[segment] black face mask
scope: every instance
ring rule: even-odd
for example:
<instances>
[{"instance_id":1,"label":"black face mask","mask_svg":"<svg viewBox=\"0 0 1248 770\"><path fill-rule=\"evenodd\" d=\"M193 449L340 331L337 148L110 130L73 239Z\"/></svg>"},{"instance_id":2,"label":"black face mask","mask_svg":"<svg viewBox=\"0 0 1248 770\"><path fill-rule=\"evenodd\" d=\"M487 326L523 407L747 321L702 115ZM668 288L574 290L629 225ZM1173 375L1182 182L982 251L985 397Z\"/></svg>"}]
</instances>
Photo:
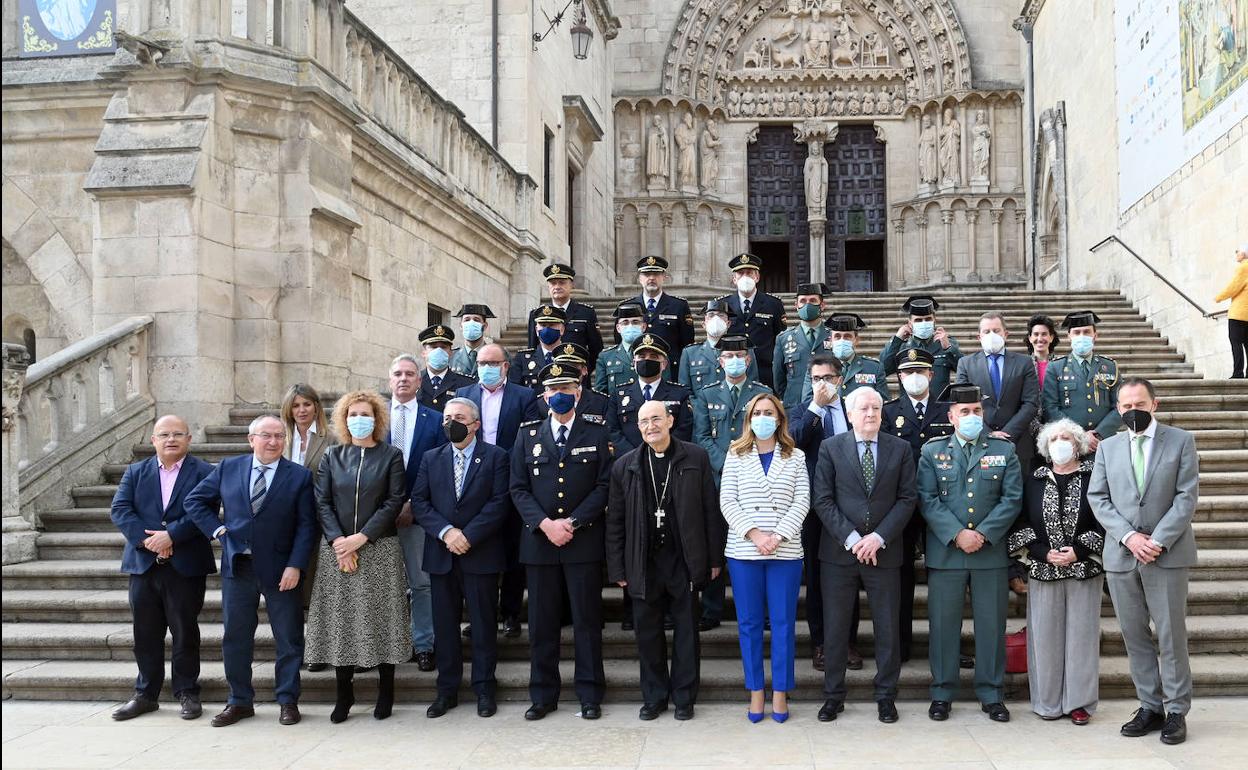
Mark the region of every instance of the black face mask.
<instances>
[{"instance_id":1,"label":"black face mask","mask_svg":"<svg viewBox=\"0 0 1248 770\"><path fill-rule=\"evenodd\" d=\"M443 423L443 430L449 441L457 444L465 440L469 434L469 430L467 425L453 420L449 420Z\"/></svg>"},{"instance_id":2,"label":"black face mask","mask_svg":"<svg viewBox=\"0 0 1248 770\"><path fill-rule=\"evenodd\" d=\"M1133 432L1138 434L1146 430L1152 422L1152 413L1147 411L1136 409L1131 409L1121 415L1123 423Z\"/></svg>"},{"instance_id":3,"label":"black face mask","mask_svg":"<svg viewBox=\"0 0 1248 770\"><path fill-rule=\"evenodd\" d=\"M661 371L661 364L659 361L650 359L641 359L635 363L635 369L639 377L646 379L651 379L658 376Z\"/></svg>"}]
</instances>

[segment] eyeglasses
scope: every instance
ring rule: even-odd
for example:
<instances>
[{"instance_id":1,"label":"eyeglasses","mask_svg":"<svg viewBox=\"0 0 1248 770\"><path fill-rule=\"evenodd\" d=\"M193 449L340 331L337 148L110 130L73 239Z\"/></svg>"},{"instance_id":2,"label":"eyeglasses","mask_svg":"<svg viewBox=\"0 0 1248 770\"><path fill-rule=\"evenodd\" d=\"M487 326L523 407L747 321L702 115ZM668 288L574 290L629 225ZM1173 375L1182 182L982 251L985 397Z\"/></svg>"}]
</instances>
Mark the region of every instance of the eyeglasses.
<instances>
[{"instance_id":1,"label":"eyeglasses","mask_svg":"<svg viewBox=\"0 0 1248 770\"><path fill-rule=\"evenodd\" d=\"M663 424L666 420L666 416L654 416L652 417L639 419L637 423L639 427L647 427L653 425L657 426Z\"/></svg>"},{"instance_id":2,"label":"eyeglasses","mask_svg":"<svg viewBox=\"0 0 1248 770\"><path fill-rule=\"evenodd\" d=\"M188 437L190 433L182 432L163 432L154 434L154 438L161 441L166 441L171 439L176 440L181 440Z\"/></svg>"},{"instance_id":3,"label":"eyeglasses","mask_svg":"<svg viewBox=\"0 0 1248 770\"><path fill-rule=\"evenodd\" d=\"M280 440L284 440L286 435L284 432L280 433L271 433L264 432L249 434L257 437L263 441Z\"/></svg>"},{"instance_id":4,"label":"eyeglasses","mask_svg":"<svg viewBox=\"0 0 1248 770\"><path fill-rule=\"evenodd\" d=\"M831 385L836 385L841 378L839 375L827 375L823 376L811 376L812 383L823 383Z\"/></svg>"}]
</instances>

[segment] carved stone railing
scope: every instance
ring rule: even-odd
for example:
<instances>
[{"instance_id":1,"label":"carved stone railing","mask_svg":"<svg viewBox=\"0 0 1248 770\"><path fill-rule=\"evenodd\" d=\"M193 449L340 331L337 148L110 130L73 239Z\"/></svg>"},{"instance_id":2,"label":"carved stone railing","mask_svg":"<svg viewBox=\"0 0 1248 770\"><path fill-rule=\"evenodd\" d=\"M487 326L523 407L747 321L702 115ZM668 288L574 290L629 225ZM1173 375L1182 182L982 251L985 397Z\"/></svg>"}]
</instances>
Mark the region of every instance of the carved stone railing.
<instances>
[{"instance_id":1,"label":"carved stone railing","mask_svg":"<svg viewBox=\"0 0 1248 770\"><path fill-rule=\"evenodd\" d=\"M135 316L76 343L29 367L16 414L17 458L22 516L34 524L40 512L69 504L69 488L78 483L98 483L99 462L128 460L131 446L154 417L155 405L149 389L148 343L154 321L151 316Z\"/></svg>"}]
</instances>

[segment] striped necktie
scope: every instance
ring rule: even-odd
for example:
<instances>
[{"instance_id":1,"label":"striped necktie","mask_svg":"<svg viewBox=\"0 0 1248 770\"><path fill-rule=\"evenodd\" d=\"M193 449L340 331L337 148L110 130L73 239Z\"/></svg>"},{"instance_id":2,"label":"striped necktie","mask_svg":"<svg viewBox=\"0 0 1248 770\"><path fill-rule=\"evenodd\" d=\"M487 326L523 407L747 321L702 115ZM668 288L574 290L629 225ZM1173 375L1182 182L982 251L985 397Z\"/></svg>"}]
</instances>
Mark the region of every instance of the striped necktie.
<instances>
[{"instance_id":1,"label":"striped necktie","mask_svg":"<svg viewBox=\"0 0 1248 770\"><path fill-rule=\"evenodd\" d=\"M465 456L463 452L459 451L454 451L454 481L457 500L462 496L465 464Z\"/></svg>"},{"instance_id":2,"label":"striped necktie","mask_svg":"<svg viewBox=\"0 0 1248 770\"><path fill-rule=\"evenodd\" d=\"M265 470L265 466L256 466L257 475L251 491L251 496L250 500L252 513L254 517L262 506L267 493L267 487Z\"/></svg>"}]
</instances>

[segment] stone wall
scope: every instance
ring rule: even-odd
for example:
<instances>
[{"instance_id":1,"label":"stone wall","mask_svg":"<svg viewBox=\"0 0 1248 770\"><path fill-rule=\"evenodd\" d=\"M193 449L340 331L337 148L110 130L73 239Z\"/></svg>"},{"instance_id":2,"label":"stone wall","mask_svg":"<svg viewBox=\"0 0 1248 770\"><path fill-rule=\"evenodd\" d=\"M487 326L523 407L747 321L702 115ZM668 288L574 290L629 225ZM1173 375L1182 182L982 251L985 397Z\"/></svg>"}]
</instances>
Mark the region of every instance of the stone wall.
<instances>
[{"instance_id":1,"label":"stone wall","mask_svg":"<svg viewBox=\"0 0 1248 770\"><path fill-rule=\"evenodd\" d=\"M1068 262L1069 270L1054 269L1041 288L1120 288L1180 350L1185 351L1201 373L1216 377L1229 375L1230 367L1225 319L1208 320L1117 245L1111 244L1091 254L1088 249L1109 235L1117 235L1206 310L1220 308L1212 300L1233 274L1233 248L1248 238L1248 206L1244 202L1244 179L1248 177L1248 117L1241 121L1127 211L1119 215L1118 174L1118 132L1115 81L1113 0L1050 0L1027 4L1037 15L1035 25L1035 99L1037 116L1064 101L1065 132L1064 193L1060 197L1065 216L1066 250L1057 266Z\"/></svg>"}]
</instances>

